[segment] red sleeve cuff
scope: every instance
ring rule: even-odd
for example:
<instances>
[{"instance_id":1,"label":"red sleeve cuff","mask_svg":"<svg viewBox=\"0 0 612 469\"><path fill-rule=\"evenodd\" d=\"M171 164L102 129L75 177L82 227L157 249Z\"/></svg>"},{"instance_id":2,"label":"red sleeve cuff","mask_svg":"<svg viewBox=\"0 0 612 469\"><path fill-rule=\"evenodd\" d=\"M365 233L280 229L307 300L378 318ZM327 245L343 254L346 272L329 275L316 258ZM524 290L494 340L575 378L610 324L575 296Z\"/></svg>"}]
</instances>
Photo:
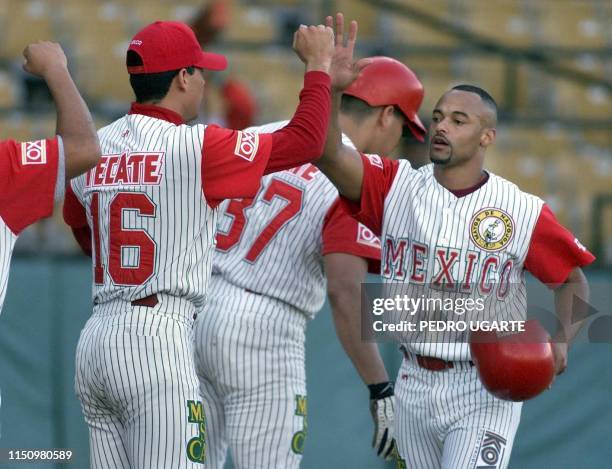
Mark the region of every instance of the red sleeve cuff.
<instances>
[{"instance_id":1,"label":"red sleeve cuff","mask_svg":"<svg viewBox=\"0 0 612 469\"><path fill-rule=\"evenodd\" d=\"M18 234L29 225L52 214L55 201L55 191L57 183L59 158L58 138L51 139L26 142L5 141L0 143L0 156L4 159L0 172L0 178L3 182L0 210L0 215L13 233Z\"/></svg>"},{"instance_id":2,"label":"red sleeve cuff","mask_svg":"<svg viewBox=\"0 0 612 469\"><path fill-rule=\"evenodd\" d=\"M523 267L531 273L542 282L554 289L566 281L570 273L574 268L587 266L596 259L578 240L573 234L560 224L548 206L544 204L537 221L532 236L528 252Z\"/></svg>"}]
</instances>

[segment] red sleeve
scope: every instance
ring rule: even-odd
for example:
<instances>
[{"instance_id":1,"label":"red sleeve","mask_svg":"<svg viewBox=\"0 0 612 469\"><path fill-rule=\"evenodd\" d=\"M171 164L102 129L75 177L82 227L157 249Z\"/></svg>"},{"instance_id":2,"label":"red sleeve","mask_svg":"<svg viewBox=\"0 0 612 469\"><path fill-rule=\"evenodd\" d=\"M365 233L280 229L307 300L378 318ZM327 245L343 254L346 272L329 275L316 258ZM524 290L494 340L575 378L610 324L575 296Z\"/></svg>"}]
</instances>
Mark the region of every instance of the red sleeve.
<instances>
[{"instance_id":1,"label":"red sleeve","mask_svg":"<svg viewBox=\"0 0 612 469\"><path fill-rule=\"evenodd\" d=\"M392 160L375 155L371 155L361 154L364 171L363 177L361 198L359 202L353 202L341 196L341 200L349 213L372 230L376 236L380 236L382 232L382 224L385 199L392 185L399 166L397 161Z\"/></svg>"},{"instance_id":2,"label":"red sleeve","mask_svg":"<svg viewBox=\"0 0 612 469\"><path fill-rule=\"evenodd\" d=\"M325 255L332 253L343 253L352 255L363 258L368 262L368 272L375 274L380 273L380 264L381 250L380 241L372 231L349 215L344 206L338 198L330 208L325 218L323 229L323 247L322 254Z\"/></svg>"},{"instance_id":3,"label":"red sleeve","mask_svg":"<svg viewBox=\"0 0 612 469\"><path fill-rule=\"evenodd\" d=\"M202 173L203 189L205 197L210 206L215 207L224 199L233 198L251 198L255 196L259 188L261 178L264 174L294 167L316 159L321 155L326 136L330 110L330 76L322 72L308 72L304 79L304 87L300 95L300 103L292 120L283 128L271 134L260 134L224 129L214 126L207 126L204 136Z\"/></svg>"},{"instance_id":4,"label":"red sleeve","mask_svg":"<svg viewBox=\"0 0 612 469\"><path fill-rule=\"evenodd\" d=\"M531 240L524 267L543 283L547 284L553 288L562 284L574 268L586 266L596 259L578 240L575 236L559 223L553 213L548 206L544 205L537 221Z\"/></svg>"},{"instance_id":5,"label":"red sleeve","mask_svg":"<svg viewBox=\"0 0 612 469\"><path fill-rule=\"evenodd\" d=\"M80 228L88 225L87 221L85 208L76 196L70 183L67 183L63 209L63 217L65 222L72 228Z\"/></svg>"},{"instance_id":6,"label":"red sleeve","mask_svg":"<svg viewBox=\"0 0 612 469\"><path fill-rule=\"evenodd\" d=\"M0 142L0 215L7 225L15 234L19 234L24 228L42 218L50 216L53 212L55 189L57 184L59 152L57 137L52 139L34 141L22 143L10 140Z\"/></svg>"},{"instance_id":7,"label":"red sleeve","mask_svg":"<svg viewBox=\"0 0 612 469\"><path fill-rule=\"evenodd\" d=\"M222 200L230 198L251 198L255 196L260 186L260 181L269 158L272 141L271 134L261 134L225 129L212 125L206 127L204 136L202 172L203 189L205 197L211 207L216 207Z\"/></svg>"},{"instance_id":8,"label":"red sleeve","mask_svg":"<svg viewBox=\"0 0 612 469\"><path fill-rule=\"evenodd\" d=\"M300 94L300 103L291 121L286 126L272 134L273 140L272 150L265 174L271 173L299 166L317 159L321 156L326 139L331 107L330 94L330 76L323 72L308 72L304 78L304 87Z\"/></svg>"},{"instance_id":9,"label":"red sleeve","mask_svg":"<svg viewBox=\"0 0 612 469\"><path fill-rule=\"evenodd\" d=\"M68 184L66 188L66 192L64 201L63 214L64 221L69 225L77 242L85 254L91 257L92 253L91 240L91 231L87 221L85 208L78 199L74 193L70 184Z\"/></svg>"}]
</instances>

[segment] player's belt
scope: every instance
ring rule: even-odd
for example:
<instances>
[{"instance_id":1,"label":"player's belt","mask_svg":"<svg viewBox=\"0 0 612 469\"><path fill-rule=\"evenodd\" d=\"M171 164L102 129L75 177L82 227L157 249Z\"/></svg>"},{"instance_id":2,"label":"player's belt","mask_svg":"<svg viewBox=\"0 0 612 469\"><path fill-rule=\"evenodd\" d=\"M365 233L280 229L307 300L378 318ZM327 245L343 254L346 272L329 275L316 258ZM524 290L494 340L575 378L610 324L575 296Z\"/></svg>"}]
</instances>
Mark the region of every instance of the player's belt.
<instances>
[{"instance_id":1,"label":"player's belt","mask_svg":"<svg viewBox=\"0 0 612 469\"><path fill-rule=\"evenodd\" d=\"M416 353L416 362L418 366L424 369L431 371L443 371L443 370L455 368L455 362L451 361L447 361L434 357L420 355ZM408 351L404 348L401 349L406 359L410 360L411 356ZM469 361L469 366L474 366L474 362Z\"/></svg>"},{"instance_id":2,"label":"player's belt","mask_svg":"<svg viewBox=\"0 0 612 469\"><path fill-rule=\"evenodd\" d=\"M131 301L131 305L136 306L155 307L159 302L158 298L156 294L154 294L146 297Z\"/></svg>"}]
</instances>

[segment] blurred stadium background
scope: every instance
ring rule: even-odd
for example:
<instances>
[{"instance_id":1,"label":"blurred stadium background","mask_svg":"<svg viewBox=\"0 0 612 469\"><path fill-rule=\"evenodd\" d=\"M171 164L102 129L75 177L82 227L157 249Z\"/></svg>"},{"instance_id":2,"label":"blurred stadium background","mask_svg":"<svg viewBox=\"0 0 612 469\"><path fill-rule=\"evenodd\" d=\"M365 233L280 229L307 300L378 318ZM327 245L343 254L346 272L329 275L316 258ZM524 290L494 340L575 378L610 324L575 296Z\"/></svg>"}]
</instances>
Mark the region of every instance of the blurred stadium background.
<instances>
[{"instance_id":1,"label":"blurred stadium background","mask_svg":"<svg viewBox=\"0 0 612 469\"><path fill-rule=\"evenodd\" d=\"M123 59L130 37L142 26L157 19L178 19L192 24L205 48L229 55L228 71L210 76L203 120L237 128L289 117L294 111L304 69L290 47L293 32L300 23L316 23L338 10L359 21L359 56L390 55L403 61L417 73L427 90L420 115L427 122L437 97L452 85L467 82L485 87L497 100L501 109L497 143L487 156L487 168L545 199L562 220L598 257L597 265L588 272L600 311L610 313L612 247L612 0L317 0L0 0L0 137L26 140L54 134L53 108L44 83L21 72L21 51L28 42L47 37L62 43L74 76L100 127L127 111L132 96ZM87 467L87 435L72 388L73 355L78 333L89 313L89 268L63 224L60 209L55 216L28 229L17 244L4 312L0 320L0 384L2 395L0 447L72 447L78 452L74 467ZM527 404L511 468L573 468L583 465L593 468L609 468L612 455L609 437L612 433L612 346L583 344L572 353L569 370L551 392ZM386 467L371 456L368 447L371 430L365 392L335 340L326 309L309 329L308 362L310 423L303 467L324 469L346 465L357 468ZM420 164L427 147L407 141L398 151ZM400 359L392 345L384 348L392 374Z\"/></svg>"}]
</instances>

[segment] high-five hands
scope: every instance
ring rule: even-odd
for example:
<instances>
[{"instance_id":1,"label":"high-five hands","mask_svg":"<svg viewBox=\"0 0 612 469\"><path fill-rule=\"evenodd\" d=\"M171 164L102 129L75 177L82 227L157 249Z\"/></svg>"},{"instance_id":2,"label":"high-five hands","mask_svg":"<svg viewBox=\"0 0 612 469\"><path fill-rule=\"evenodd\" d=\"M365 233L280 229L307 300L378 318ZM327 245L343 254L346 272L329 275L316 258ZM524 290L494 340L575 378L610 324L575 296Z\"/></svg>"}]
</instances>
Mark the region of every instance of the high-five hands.
<instances>
[{"instance_id":1,"label":"high-five hands","mask_svg":"<svg viewBox=\"0 0 612 469\"><path fill-rule=\"evenodd\" d=\"M334 53L334 36L333 29L324 25L312 26L301 25L294 35L293 48L298 56L306 66L306 71L322 71L330 74L331 63Z\"/></svg>"},{"instance_id":2,"label":"high-five hands","mask_svg":"<svg viewBox=\"0 0 612 469\"><path fill-rule=\"evenodd\" d=\"M352 20L349 25L348 37L345 39L345 31L344 16L340 11L335 18L335 42L333 58L330 72L332 83L332 89L339 92L347 88L357 77L362 69L370 63L369 59L363 59L355 61L353 56L357 37L358 25L357 21ZM326 18L326 25L329 29L334 28L334 19L331 15Z\"/></svg>"}]
</instances>

